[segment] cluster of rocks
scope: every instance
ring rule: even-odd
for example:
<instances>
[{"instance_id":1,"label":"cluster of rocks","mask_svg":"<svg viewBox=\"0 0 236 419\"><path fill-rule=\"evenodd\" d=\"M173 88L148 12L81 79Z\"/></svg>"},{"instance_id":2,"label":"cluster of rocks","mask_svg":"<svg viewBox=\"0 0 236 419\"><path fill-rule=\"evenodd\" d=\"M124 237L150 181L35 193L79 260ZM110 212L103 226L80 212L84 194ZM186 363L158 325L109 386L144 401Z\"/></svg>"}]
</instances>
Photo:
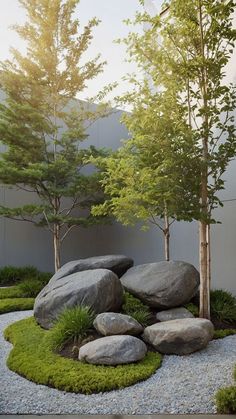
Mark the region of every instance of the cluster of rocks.
<instances>
[{"instance_id":1,"label":"cluster of rocks","mask_svg":"<svg viewBox=\"0 0 236 419\"><path fill-rule=\"evenodd\" d=\"M122 255L108 255L69 262L58 271L36 298L34 308L34 315L38 323L44 328L48 329L52 327L55 321L63 310L78 305L89 306L97 315L93 325L102 337L86 344L81 347L79 353L79 359L92 364L113 365L124 364L141 360L147 352L147 343L159 352L166 354L173 354L184 355L204 348L213 337L213 326L210 321L203 319L197 319L187 310L181 306L189 302L198 291L199 283L199 273L193 266L187 263L178 261L151 263L133 267L133 260ZM124 289L137 297L144 303L157 312L156 316L157 322L145 329L132 317L119 313L122 305Z\"/></svg>"}]
</instances>

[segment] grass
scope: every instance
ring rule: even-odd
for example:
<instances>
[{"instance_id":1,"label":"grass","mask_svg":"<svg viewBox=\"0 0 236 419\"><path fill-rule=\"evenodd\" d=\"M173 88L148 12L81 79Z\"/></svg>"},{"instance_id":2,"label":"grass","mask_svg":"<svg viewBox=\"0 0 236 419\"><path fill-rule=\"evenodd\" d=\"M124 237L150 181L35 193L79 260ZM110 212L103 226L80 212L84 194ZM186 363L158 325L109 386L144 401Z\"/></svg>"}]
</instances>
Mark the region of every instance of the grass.
<instances>
[{"instance_id":1,"label":"grass","mask_svg":"<svg viewBox=\"0 0 236 419\"><path fill-rule=\"evenodd\" d=\"M215 330L214 333L213 339L221 339L226 337L232 335L236 334L236 329L217 329L219 330Z\"/></svg>"},{"instance_id":2,"label":"grass","mask_svg":"<svg viewBox=\"0 0 236 419\"><path fill-rule=\"evenodd\" d=\"M65 391L79 393L89 394L108 391L123 388L148 378L161 366L161 355L154 353L148 353L141 362L113 367L109 366L99 366L91 365L70 359L64 358L53 352L49 331L44 330L38 326L33 318L29 318L17 322L9 326L4 333L5 338L14 345L7 361L8 367L13 371L36 383L46 385Z\"/></svg>"},{"instance_id":3,"label":"grass","mask_svg":"<svg viewBox=\"0 0 236 419\"><path fill-rule=\"evenodd\" d=\"M6 267L0 269L0 286L8 286L15 285L27 279L35 279L39 280L45 284L47 283L52 275L51 273L40 272L38 269L32 266L19 267L9 266L4 266Z\"/></svg>"},{"instance_id":4,"label":"grass","mask_svg":"<svg viewBox=\"0 0 236 419\"><path fill-rule=\"evenodd\" d=\"M0 314L8 313L9 312L18 311L29 310L33 309L34 302L34 298L7 298L5 299L1 299L0 302Z\"/></svg>"},{"instance_id":5,"label":"grass","mask_svg":"<svg viewBox=\"0 0 236 419\"><path fill-rule=\"evenodd\" d=\"M140 300L129 293L128 292L124 292L124 301L122 307L122 312L132 317L140 323L144 327L148 326L151 318L151 312L149 308L149 307L142 303Z\"/></svg>"},{"instance_id":6,"label":"grass","mask_svg":"<svg viewBox=\"0 0 236 419\"><path fill-rule=\"evenodd\" d=\"M236 414L236 386L233 386L225 388L219 390L216 395L216 401L217 411L218 413L227 414ZM234 371L234 377L236 381L236 365Z\"/></svg>"},{"instance_id":7,"label":"grass","mask_svg":"<svg viewBox=\"0 0 236 419\"><path fill-rule=\"evenodd\" d=\"M93 311L89 307L83 306L75 306L77 307L69 308L65 309L60 315L54 326L50 332L50 336L52 344L53 349L62 349L64 345L68 342L72 341L76 344L77 343L87 336L88 332L92 328L95 315Z\"/></svg>"}]
</instances>

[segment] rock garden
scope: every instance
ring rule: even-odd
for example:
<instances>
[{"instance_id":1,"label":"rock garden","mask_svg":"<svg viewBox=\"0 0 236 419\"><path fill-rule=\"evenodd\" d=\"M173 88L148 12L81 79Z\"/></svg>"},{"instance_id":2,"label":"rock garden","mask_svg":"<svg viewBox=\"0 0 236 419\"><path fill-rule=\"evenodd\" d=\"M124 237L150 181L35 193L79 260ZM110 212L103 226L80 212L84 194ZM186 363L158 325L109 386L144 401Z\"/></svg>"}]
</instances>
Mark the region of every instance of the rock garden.
<instances>
[{"instance_id":1,"label":"rock garden","mask_svg":"<svg viewBox=\"0 0 236 419\"><path fill-rule=\"evenodd\" d=\"M152 376L161 378L161 385L165 386L166 382L162 372L169 359L176 358L173 375L179 363L191 362L205 357L210 362L206 354L213 352L217 362L220 362L220 347L214 352L212 345L219 345L228 338L228 344L235 341L235 337L231 336L221 341L212 340L236 334L236 300L229 293L219 290L212 292L212 322L198 317L198 301L199 273L192 265L179 261L161 262L135 266L130 258L119 255L109 255L79 260L67 263L48 282L49 274L43 280L37 277L29 282L28 293L22 294L21 284L27 289L25 280L9 288L0 288L1 304L8 291L13 296L18 293L16 300L29 295L29 288L34 294L34 284L41 283L41 290L35 299L24 297L34 301L33 316L25 318L20 314L18 323L10 322L4 333L5 339L12 343L13 347L7 360L7 367L29 381L67 392L78 393L90 395L124 388L145 380L150 381ZM233 384L233 379L229 380L229 370L231 378L234 361L229 357L227 361L227 379L221 380L210 390L214 393L208 399L211 404L210 411L215 411L215 392L224 385ZM219 412L229 410L233 407L225 407L226 402L225 394L235 394L235 387L218 392L217 403ZM171 413L171 406L164 408L156 399L151 413L162 412ZM175 413L192 412L179 406ZM201 406L192 411L202 413L208 410ZM122 413L133 413L124 409ZM236 355L234 350L232 356L234 360ZM106 413L116 412L112 410Z\"/></svg>"}]
</instances>

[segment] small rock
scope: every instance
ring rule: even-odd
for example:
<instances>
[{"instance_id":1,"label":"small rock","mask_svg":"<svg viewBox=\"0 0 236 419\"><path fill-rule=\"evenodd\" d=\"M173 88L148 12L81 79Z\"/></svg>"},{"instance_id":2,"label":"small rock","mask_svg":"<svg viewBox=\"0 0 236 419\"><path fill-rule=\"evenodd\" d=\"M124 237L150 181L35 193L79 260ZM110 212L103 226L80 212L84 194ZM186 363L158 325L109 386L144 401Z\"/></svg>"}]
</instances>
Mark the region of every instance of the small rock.
<instances>
[{"instance_id":1,"label":"small rock","mask_svg":"<svg viewBox=\"0 0 236 419\"><path fill-rule=\"evenodd\" d=\"M109 313L102 313L97 316L94 322L94 326L98 332L105 336L130 334L128 335L137 335L143 332L143 327L135 319L130 316L118 313L107 312Z\"/></svg>"},{"instance_id":2,"label":"small rock","mask_svg":"<svg viewBox=\"0 0 236 419\"><path fill-rule=\"evenodd\" d=\"M126 335L118 335L112 336L103 337L92 342L88 343L80 348L79 355L79 360L89 363L97 365L117 365L131 363L136 362L144 358L147 351L147 348L144 342L137 338L132 336Z\"/></svg>"},{"instance_id":3,"label":"small rock","mask_svg":"<svg viewBox=\"0 0 236 419\"><path fill-rule=\"evenodd\" d=\"M166 321L179 319L186 318L194 318L193 314L185 308L183 307L178 307L180 308L176 308L162 311L157 313L156 316L157 320L158 320L161 322Z\"/></svg>"}]
</instances>

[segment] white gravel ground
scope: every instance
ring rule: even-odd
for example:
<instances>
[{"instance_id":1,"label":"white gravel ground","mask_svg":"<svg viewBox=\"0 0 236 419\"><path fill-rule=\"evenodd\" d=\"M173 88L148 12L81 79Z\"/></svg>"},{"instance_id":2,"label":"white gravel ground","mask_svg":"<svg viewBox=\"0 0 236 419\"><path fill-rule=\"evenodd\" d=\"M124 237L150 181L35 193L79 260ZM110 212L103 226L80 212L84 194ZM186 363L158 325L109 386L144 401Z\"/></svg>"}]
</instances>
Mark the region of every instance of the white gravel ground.
<instances>
[{"instance_id":1,"label":"white gravel ground","mask_svg":"<svg viewBox=\"0 0 236 419\"><path fill-rule=\"evenodd\" d=\"M0 414L156 414L173 413L177 414L206 413L215 413L214 396L218 389L233 384L233 367L236 362L236 336L230 336L222 340L212 341L207 349L189 356L165 356L162 367L149 379L143 382L122 390L88 396L63 392L33 383L10 371L6 366L6 360L12 345L4 340L2 332L9 324L32 315L32 310L23 312L17 312L0 315Z\"/></svg>"}]
</instances>

